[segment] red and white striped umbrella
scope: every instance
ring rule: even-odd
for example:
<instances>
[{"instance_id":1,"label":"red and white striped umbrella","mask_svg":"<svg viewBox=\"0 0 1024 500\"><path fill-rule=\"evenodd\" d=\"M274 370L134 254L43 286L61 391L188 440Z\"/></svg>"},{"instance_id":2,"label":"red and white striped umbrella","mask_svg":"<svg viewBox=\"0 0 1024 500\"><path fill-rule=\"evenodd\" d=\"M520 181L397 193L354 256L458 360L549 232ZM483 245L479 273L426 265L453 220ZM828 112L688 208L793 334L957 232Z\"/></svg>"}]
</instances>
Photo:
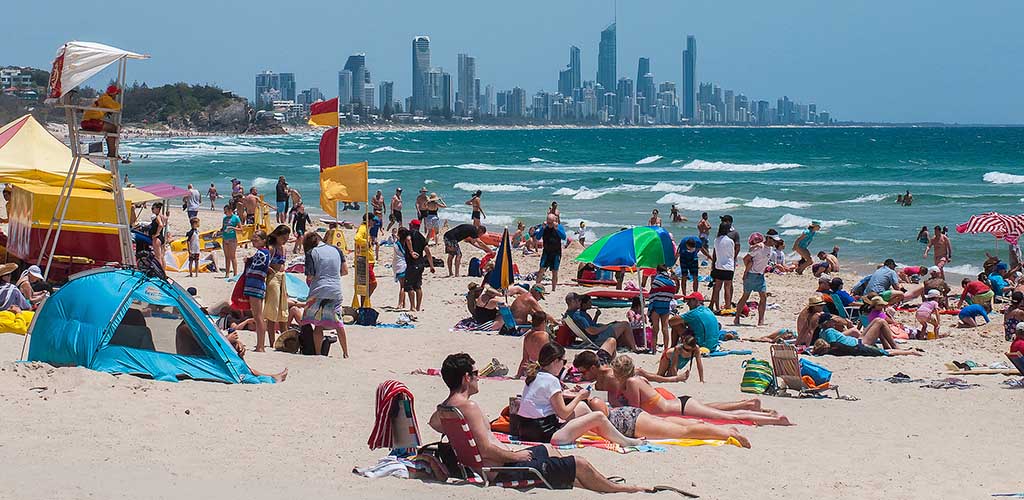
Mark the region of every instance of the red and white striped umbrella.
<instances>
[{"instance_id":1,"label":"red and white striped umbrella","mask_svg":"<svg viewBox=\"0 0 1024 500\"><path fill-rule=\"evenodd\" d=\"M956 226L957 233L989 233L997 238L1002 239L1011 244L1017 244L1019 238L1024 232L1024 214L1018 215L1006 215L993 212L982 214L972 216L966 223Z\"/></svg>"}]
</instances>

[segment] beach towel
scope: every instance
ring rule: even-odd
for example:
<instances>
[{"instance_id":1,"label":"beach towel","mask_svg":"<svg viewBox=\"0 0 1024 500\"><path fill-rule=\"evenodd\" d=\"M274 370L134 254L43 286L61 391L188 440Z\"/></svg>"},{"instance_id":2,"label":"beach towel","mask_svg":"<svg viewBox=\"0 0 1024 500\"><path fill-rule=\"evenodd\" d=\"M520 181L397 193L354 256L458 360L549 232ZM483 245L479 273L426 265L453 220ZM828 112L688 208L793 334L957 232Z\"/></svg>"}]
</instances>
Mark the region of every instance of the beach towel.
<instances>
[{"instance_id":1,"label":"beach towel","mask_svg":"<svg viewBox=\"0 0 1024 500\"><path fill-rule=\"evenodd\" d=\"M13 311L0 311L0 333L8 333L25 335L34 315L34 311L22 311L16 314Z\"/></svg>"},{"instance_id":2,"label":"beach towel","mask_svg":"<svg viewBox=\"0 0 1024 500\"><path fill-rule=\"evenodd\" d=\"M400 396L404 396L409 402L411 409L414 401L411 391L402 383L394 380L389 380L380 384L377 389L374 427L368 440L368 445L371 450L379 448L390 448L392 444L391 423L392 408L398 401ZM412 414L413 427L409 430L418 438L419 434L417 421L413 408Z\"/></svg>"},{"instance_id":3,"label":"beach towel","mask_svg":"<svg viewBox=\"0 0 1024 500\"><path fill-rule=\"evenodd\" d=\"M678 439L647 440L649 444L644 446L626 447L613 443L599 436L587 434L576 440L574 444L553 446L553 447L560 450L569 450L587 447L599 448L621 454L626 454L634 452L663 452L667 450L662 445L685 446L714 446L733 445L739 447L743 446L735 439L730 437L726 440ZM502 433L494 432L495 437L501 442L519 446L534 446L544 444L518 440L516 437Z\"/></svg>"},{"instance_id":4,"label":"beach towel","mask_svg":"<svg viewBox=\"0 0 1024 500\"><path fill-rule=\"evenodd\" d=\"M476 323L472 318L467 318L460 321L448 331L457 332L486 333L498 333L493 327L494 323L493 321L480 324Z\"/></svg>"},{"instance_id":5,"label":"beach towel","mask_svg":"<svg viewBox=\"0 0 1024 500\"><path fill-rule=\"evenodd\" d=\"M965 380L953 377L939 380L933 380L927 384L919 386L922 388L945 389L953 389L964 390L981 386L978 384L968 384Z\"/></svg>"},{"instance_id":6,"label":"beach towel","mask_svg":"<svg viewBox=\"0 0 1024 500\"><path fill-rule=\"evenodd\" d=\"M717 351L711 352L704 355L704 357L717 357L731 355L751 355L753 350L719 350Z\"/></svg>"},{"instance_id":7,"label":"beach towel","mask_svg":"<svg viewBox=\"0 0 1024 500\"><path fill-rule=\"evenodd\" d=\"M378 323L373 327L379 328L402 329L410 329L415 328L415 325L407 323L403 324L395 323Z\"/></svg>"}]
</instances>

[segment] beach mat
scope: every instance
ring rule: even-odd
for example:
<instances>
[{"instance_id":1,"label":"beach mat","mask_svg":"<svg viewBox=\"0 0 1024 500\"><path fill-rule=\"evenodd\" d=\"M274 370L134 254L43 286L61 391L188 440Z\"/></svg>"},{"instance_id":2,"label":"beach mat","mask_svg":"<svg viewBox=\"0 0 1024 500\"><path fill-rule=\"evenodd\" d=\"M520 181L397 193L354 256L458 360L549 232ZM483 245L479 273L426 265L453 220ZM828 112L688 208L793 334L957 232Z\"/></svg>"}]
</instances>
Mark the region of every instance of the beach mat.
<instances>
[{"instance_id":1,"label":"beach mat","mask_svg":"<svg viewBox=\"0 0 1024 500\"><path fill-rule=\"evenodd\" d=\"M626 454L634 452L662 452L667 451L662 445L682 446L686 447L693 446L717 446L730 445L743 447L736 439L732 438L725 440L679 439L648 440L648 445L636 447L624 447L597 436L588 434L578 439L574 444L568 445L553 446L560 450L569 450L587 447L599 448L621 454ZM501 442L520 446L534 446L544 444L518 440L516 437L502 433L494 432L495 437Z\"/></svg>"},{"instance_id":2,"label":"beach mat","mask_svg":"<svg viewBox=\"0 0 1024 500\"><path fill-rule=\"evenodd\" d=\"M952 375L1011 375L1009 376L1020 375L1017 369L973 369L971 370L963 370L947 371L947 374Z\"/></svg>"}]
</instances>

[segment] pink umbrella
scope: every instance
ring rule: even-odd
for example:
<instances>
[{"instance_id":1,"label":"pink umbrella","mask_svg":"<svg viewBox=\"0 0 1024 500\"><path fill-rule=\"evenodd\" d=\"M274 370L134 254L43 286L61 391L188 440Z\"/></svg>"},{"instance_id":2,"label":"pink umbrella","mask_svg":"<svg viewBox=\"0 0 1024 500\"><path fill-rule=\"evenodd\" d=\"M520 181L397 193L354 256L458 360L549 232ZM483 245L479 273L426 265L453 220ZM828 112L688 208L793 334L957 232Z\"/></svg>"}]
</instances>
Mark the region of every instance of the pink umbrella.
<instances>
[{"instance_id":1,"label":"pink umbrella","mask_svg":"<svg viewBox=\"0 0 1024 500\"><path fill-rule=\"evenodd\" d=\"M1018 215L1005 215L994 212L981 214L972 216L967 222L956 226L957 233L969 233L973 234L982 233L987 233L991 234L997 238L1002 239L1012 245L1016 245L1022 233L1024 233L1024 214Z\"/></svg>"}]
</instances>

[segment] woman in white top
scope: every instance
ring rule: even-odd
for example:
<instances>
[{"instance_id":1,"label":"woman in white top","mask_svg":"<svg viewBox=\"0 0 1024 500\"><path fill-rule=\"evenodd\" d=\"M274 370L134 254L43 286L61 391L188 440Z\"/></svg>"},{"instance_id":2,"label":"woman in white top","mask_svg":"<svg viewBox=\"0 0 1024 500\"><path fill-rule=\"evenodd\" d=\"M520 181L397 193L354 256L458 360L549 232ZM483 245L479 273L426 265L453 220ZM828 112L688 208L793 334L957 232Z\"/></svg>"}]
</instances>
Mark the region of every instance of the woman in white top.
<instances>
[{"instance_id":1,"label":"woman in white top","mask_svg":"<svg viewBox=\"0 0 1024 500\"><path fill-rule=\"evenodd\" d=\"M712 257L712 266L711 277L713 281L713 288L710 308L717 314L722 307L728 308L732 306L733 283L737 245L728 235L731 230L731 224L727 222L721 222L714 244L714 249ZM719 297L722 291L724 287L724 304L720 304Z\"/></svg>"},{"instance_id":2,"label":"woman in white top","mask_svg":"<svg viewBox=\"0 0 1024 500\"><path fill-rule=\"evenodd\" d=\"M564 399L562 387L557 375L564 369L566 362L564 348L556 343L548 343L540 349L537 363L532 363L527 370L526 386L523 392L517 414L519 418L518 437L524 441L547 443L558 445L570 444L586 433L596 434L623 446L637 446L643 444L644 440L628 438L618 432L603 413L591 411L586 402L589 395L589 390L581 390L567 404Z\"/></svg>"},{"instance_id":3,"label":"woman in white top","mask_svg":"<svg viewBox=\"0 0 1024 500\"><path fill-rule=\"evenodd\" d=\"M765 326L765 313L767 297L767 289L764 271L767 267L771 250L764 244L765 238L761 233L757 232L750 235L748 242L750 246L747 254L744 258L745 270L743 276L743 293L737 305L737 313L735 314L734 325L740 325L740 312L752 292L759 292L758 315L758 326Z\"/></svg>"}]
</instances>

